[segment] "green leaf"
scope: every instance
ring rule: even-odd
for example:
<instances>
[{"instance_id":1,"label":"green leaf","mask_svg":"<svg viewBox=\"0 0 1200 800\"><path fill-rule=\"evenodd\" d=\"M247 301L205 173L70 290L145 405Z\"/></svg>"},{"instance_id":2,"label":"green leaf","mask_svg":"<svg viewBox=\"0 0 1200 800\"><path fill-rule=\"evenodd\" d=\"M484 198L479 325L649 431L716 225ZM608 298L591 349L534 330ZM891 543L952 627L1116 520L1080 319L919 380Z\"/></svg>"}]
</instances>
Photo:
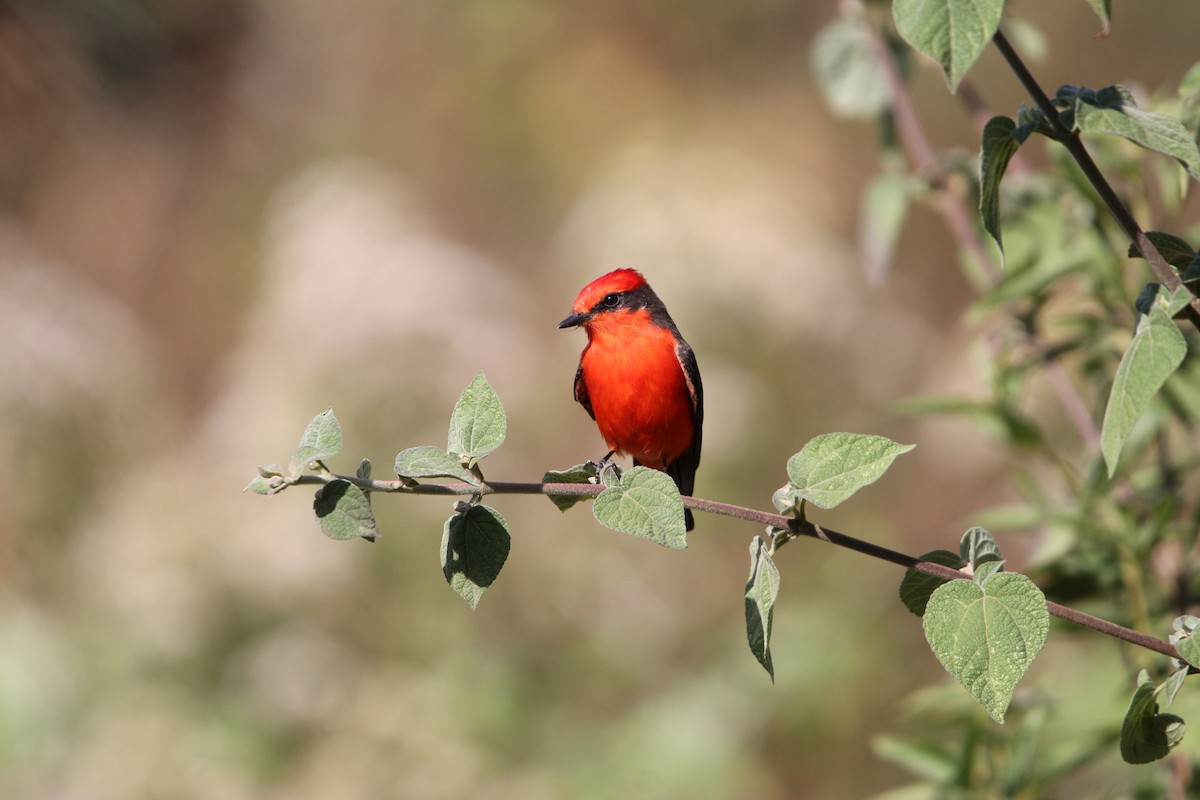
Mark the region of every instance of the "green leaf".
<instances>
[{"instance_id":1,"label":"green leaf","mask_svg":"<svg viewBox=\"0 0 1200 800\"><path fill-rule=\"evenodd\" d=\"M1111 31L1111 0L1087 0L1092 9L1100 19L1102 27L1098 36L1102 38L1108 36Z\"/></svg>"},{"instance_id":2,"label":"green leaf","mask_svg":"<svg viewBox=\"0 0 1200 800\"><path fill-rule=\"evenodd\" d=\"M671 549L682 549L686 547L686 533L682 498L673 480L665 473L645 467L635 467L621 474L619 481L613 483L594 500L593 511L596 519L603 525L611 529L648 539Z\"/></svg>"},{"instance_id":3,"label":"green leaf","mask_svg":"<svg viewBox=\"0 0 1200 800\"><path fill-rule=\"evenodd\" d=\"M419 446L403 450L397 455L394 468L397 475L403 478L416 479L436 477L447 477L478 485L479 478L463 466L458 458L435 446Z\"/></svg>"},{"instance_id":4,"label":"green leaf","mask_svg":"<svg viewBox=\"0 0 1200 800\"><path fill-rule=\"evenodd\" d=\"M773 665L770 650L770 640L773 618L773 611L780 587L780 574L771 556L767 542L761 537L755 537L750 546L751 566L750 575L745 588L745 609L748 644L755 657L774 681Z\"/></svg>"},{"instance_id":5,"label":"green leaf","mask_svg":"<svg viewBox=\"0 0 1200 800\"><path fill-rule=\"evenodd\" d=\"M797 514L803 500L798 489L793 484L789 482L772 494L772 503L780 514L789 515Z\"/></svg>"},{"instance_id":6,"label":"green leaf","mask_svg":"<svg viewBox=\"0 0 1200 800\"><path fill-rule=\"evenodd\" d=\"M821 508L827 509L838 505L863 487L879 479L897 456L913 449L916 445L903 445L881 436L839 433L816 436L788 460L787 469L789 478L801 497Z\"/></svg>"},{"instance_id":7,"label":"green leaf","mask_svg":"<svg viewBox=\"0 0 1200 800\"><path fill-rule=\"evenodd\" d=\"M272 479L262 475L257 475L246 485L242 491L256 493L262 495L268 495L272 494Z\"/></svg>"},{"instance_id":8,"label":"green leaf","mask_svg":"<svg viewBox=\"0 0 1200 800\"><path fill-rule=\"evenodd\" d=\"M1170 637L1170 641L1174 646L1182 659L1192 666L1200 668L1200 637L1196 637L1196 630L1200 625L1200 618L1190 615L1183 615L1175 619L1173 623L1174 631Z\"/></svg>"},{"instance_id":9,"label":"green leaf","mask_svg":"<svg viewBox=\"0 0 1200 800\"><path fill-rule=\"evenodd\" d=\"M1163 758L1182 740L1185 730L1185 722L1174 714L1159 713L1156 698L1162 687L1156 686L1144 670L1139 673L1138 684L1122 725L1120 737L1120 751L1123 759L1129 764L1146 764Z\"/></svg>"},{"instance_id":10,"label":"green leaf","mask_svg":"<svg viewBox=\"0 0 1200 800\"><path fill-rule=\"evenodd\" d=\"M1186 340L1163 306L1156 304L1149 315L1141 318L1138 329L1118 366L1102 424L1101 447L1110 478L1114 475L1123 446L1135 424L1148 407L1152 398L1183 361L1187 350Z\"/></svg>"},{"instance_id":11,"label":"green leaf","mask_svg":"<svg viewBox=\"0 0 1200 800\"><path fill-rule=\"evenodd\" d=\"M988 559L977 564L973 569L973 578L975 583L986 592L987 585L994 575L1002 571L1005 561L996 559Z\"/></svg>"},{"instance_id":12,"label":"green leaf","mask_svg":"<svg viewBox=\"0 0 1200 800\"><path fill-rule=\"evenodd\" d=\"M1186 241L1179 237L1172 234L1160 231L1146 231L1145 234L1166 262L1177 269L1186 269L1197 255L1195 249ZM1127 255L1132 258L1140 258L1144 257L1136 243L1131 243Z\"/></svg>"},{"instance_id":13,"label":"green leaf","mask_svg":"<svg viewBox=\"0 0 1200 800\"><path fill-rule=\"evenodd\" d=\"M1001 556L1000 548L992 535L984 528L976 526L967 530L961 538L959 555L962 561L976 569L984 562L1000 560Z\"/></svg>"},{"instance_id":14,"label":"green leaf","mask_svg":"<svg viewBox=\"0 0 1200 800\"><path fill-rule=\"evenodd\" d=\"M849 117L872 117L885 110L891 104L891 92L887 75L873 49L872 38L876 35L862 20L841 18L828 25L818 33L812 47L811 65L826 103L837 114Z\"/></svg>"},{"instance_id":15,"label":"green leaf","mask_svg":"<svg viewBox=\"0 0 1200 800\"><path fill-rule=\"evenodd\" d=\"M859 243L865 275L872 283L878 285L884 281L889 273L897 241L907 215L910 199L910 183L905 175L886 173L874 178L868 185L864 193L860 212L859 233Z\"/></svg>"},{"instance_id":16,"label":"green leaf","mask_svg":"<svg viewBox=\"0 0 1200 800\"><path fill-rule=\"evenodd\" d=\"M469 460L468 466L473 466L478 459L485 457L501 445L506 435L506 415L497 395L481 370L458 399L454 408L449 428L447 450L451 453L466 456Z\"/></svg>"},{"instance_id":17,"label":"green leaf","mask_svg":"<svg viewBox=\"0 0 1200 800\"><path fill-rule=\"evenodd\" d=\"M370 480L372 472L372 464L370 460L364 457L356 469L356 477L365 480Z\"/></svg>"},{"instance_id":18,"label":"green leaf","mask_svg":"<svg viewBox=\"0 0 1200 800\"><path fill-rule=\"evenodd\" d=\"M356 537L361 537L369 541L375 541L379 534L368 496L359 487L344 479L338 479L325 484L315 495L314 510L322 531L332 539L346 540Z\"/></svg>"},{"instance_id":19,"label":"green leaf","mask_svg":"<svg viewBox=\"0 0 1200 800\"><path fill-rule=\"evenodd\" d=\"M1016 123L1008 117L998 116L988 120L983 130L979 168L980 190L980 212L984 228L994 239L1000 251L1002 267L1004 254L1000 227L999 194L1001 180L1012 157L1021 145L1015 135Z\"/></svg>"},{"instance_id":20,"label":"green leaf","mask_svg":"<svg viewBox=\"0 0 1200 800\"><path fill-rule=\"evenodd\" d=\"M1173 702L1189 673L1189 667L1185 664L1174 671L1163 685L1162 691L1165 697L1165 705L1169 707Z\"/></svg>"},{"instance_id":21,"label":"green leaf","mask_svg":"<svg viewBox=\"0 0 1200 800\"><path fill-rule=\"evenodd\" d=\"M484 505L464 505L461 511L448 519L445 524L441 547L441 560L444 576L452 588L465 599L471 609L475 609L484 592L498 576L510 552L511 540L506 522L496 510Z\"/></svg>"},{"instance_id":22,"label":"green leaf","mask_svg":"<svg viewBox=\"0 0 1200 800\"><path fill-rule=\"evenodd\" d=\"M948 582L947 580L909 568L906 572L900 584L899 593L901 601L910 612L918 616L924 616L929 598L938 587ZM919 559L960 570L965 563L955 552L939 549L922 554Z\"/></svg>"},{"instance_id":23,"label":"green leaf","mask_svg":"<svg viewBox=\"0 0 1200 800\"><path fill-rule=\"evenodd\" d=\"M1030 579L1017 573L1002 573L991 576L984 588L969 580L953 580L936 589L929 599L923 621L926 637L934 653L946 669L960 682L997 722L1002 722L1016 685L1045 643L1049 629L1049 616L1044 595Z\"/></svg>"},{"instance_id":24,"label":"green leaf","mask_svg":"<svg viewBox=\"0 0 1200 800\"><path fill-rule=\"evenodd\" d=\"M913 47L941 64L945 73L950 89L954 91L962 77L989 43L998 28L1003 8L1003 0L894 0L893 12L898 32Z\"/></svg>"},{"instance_id":25,"label":"green leaf","mask_svg":"<svg viewBox=\"0 0 1200 800\"><path fill-rule=\"evenodd\" d=\"M340 426L330 407L312 419L306 428L297 449L290 462L289 471L292 475L297 475L307 469L313 462L329 458L341 451L342 441Z\"/></svg>"},{"instance_id":26,"label":"green leaf","mask_svg":"<svg viewBox=\"0 0 1200 800\"><path fill-rule=\"evenodd\" d=\"M542 479L542 483L595 484L598 476L597 466L591 462L577 465L563 471L550 470L545 472ZM566 511L578 503L592 498L587 496L569 495L548 495L549 499L562 511Z\"/></svg>"},{"instance_id":27,"label":"green leaf","mask_svg":"<svg viewBox=\"0 0 1200 800\"><path fill-rule=\"evenodd\" d=\"M1094 98L1082 91L1074 97L1075 127L1082 133L1103 133L1119 135L1143 147L1179 160L1194 178L1200 179L1200 152L1194 138L1177 118L1164 114L1142 111L1127 90L1119 86L1110 86L1095 91Z\"/></svg>"}]
</instances>

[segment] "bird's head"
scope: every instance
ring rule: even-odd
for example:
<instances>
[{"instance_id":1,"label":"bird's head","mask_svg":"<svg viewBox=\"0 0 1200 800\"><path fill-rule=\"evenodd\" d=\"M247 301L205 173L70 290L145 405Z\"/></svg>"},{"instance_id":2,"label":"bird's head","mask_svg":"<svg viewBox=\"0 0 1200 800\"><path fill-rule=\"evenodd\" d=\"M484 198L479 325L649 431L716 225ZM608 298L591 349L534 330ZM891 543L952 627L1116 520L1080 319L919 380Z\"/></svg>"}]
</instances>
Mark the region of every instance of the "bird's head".
<instances>
[{"instance_id":1,"label":"bird's head","mask_svg":"<svg viewBox=\"0 0 1200 800\"><path fill-rule=\"evenodd\" d=\"M616 269L596 279L583 288L577 297L572 309L573 313L559 323L558 328L567 328L581 325L588 329L602 315L623 311L627 312L646 307L657 300L643 276L636 270L629 268Z\"/></svg>"}]
</instances>

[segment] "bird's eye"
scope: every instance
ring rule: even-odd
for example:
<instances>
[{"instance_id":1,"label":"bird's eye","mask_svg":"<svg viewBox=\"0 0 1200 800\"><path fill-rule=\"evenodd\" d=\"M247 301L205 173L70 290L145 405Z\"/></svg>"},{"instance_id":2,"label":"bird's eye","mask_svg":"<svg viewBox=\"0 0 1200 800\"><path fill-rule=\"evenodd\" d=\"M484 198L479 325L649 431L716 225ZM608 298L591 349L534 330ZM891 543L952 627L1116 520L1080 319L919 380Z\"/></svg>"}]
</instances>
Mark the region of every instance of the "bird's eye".
<instances>
[{"instance_id":1,"label":"bird's eye","mask_svg":"<svg viewBox=\"0 0 1200 800\"><path fill-rule=\"evenodd\" d=\"M606 308L614 308L620 303L620 295L617 293L610 293L603 298L602 303Z\"/></svg>"}]
</instances>

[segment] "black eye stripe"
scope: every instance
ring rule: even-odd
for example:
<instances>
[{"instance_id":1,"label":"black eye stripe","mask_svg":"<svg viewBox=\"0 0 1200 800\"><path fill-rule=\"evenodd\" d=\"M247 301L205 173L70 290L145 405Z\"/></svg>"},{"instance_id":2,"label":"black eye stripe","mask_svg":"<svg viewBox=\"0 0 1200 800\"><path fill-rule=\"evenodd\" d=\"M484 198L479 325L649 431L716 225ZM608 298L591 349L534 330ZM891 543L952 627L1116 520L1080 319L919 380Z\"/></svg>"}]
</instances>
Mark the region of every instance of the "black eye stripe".
<instances>
[{"instance_id":1,"label":"black eye stripe","mask_svg":"<svg viewBox=\"0 0 1200 800\"><path fill-rule=\"evenodd\" d=\"M611 293L602 298L601 305L607 308L614 308L620 304L621 296L619 293Z\"/></svg>"}]
</instances>

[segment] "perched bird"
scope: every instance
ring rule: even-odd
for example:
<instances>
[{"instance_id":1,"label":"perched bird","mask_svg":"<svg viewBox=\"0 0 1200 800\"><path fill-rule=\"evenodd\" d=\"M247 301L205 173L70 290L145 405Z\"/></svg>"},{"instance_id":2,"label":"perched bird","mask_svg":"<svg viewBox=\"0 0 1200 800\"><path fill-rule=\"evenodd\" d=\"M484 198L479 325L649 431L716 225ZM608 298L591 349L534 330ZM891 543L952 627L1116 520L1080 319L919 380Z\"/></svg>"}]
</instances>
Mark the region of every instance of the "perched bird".
<instances>
[{"instance_id":1,"label":"perched bird","mask_svg":"<svg viewBox=\"0 0 1200 800\"><path fill-rule=\"evenodd\" d=\"M611 452L604 459L618 453L631 456L635 466L642 465L668 473L684 496L692 494L701 452L703 412L703 391L696 357L656 294L638 271L626 268L613 271L585 285L574 302L572 313L558 325L559 329L582 325L588 337L575 378L574 397L595 421ZM686 530L695 526L691 510L685 510Z\"/></svg>"}]
</instances>

